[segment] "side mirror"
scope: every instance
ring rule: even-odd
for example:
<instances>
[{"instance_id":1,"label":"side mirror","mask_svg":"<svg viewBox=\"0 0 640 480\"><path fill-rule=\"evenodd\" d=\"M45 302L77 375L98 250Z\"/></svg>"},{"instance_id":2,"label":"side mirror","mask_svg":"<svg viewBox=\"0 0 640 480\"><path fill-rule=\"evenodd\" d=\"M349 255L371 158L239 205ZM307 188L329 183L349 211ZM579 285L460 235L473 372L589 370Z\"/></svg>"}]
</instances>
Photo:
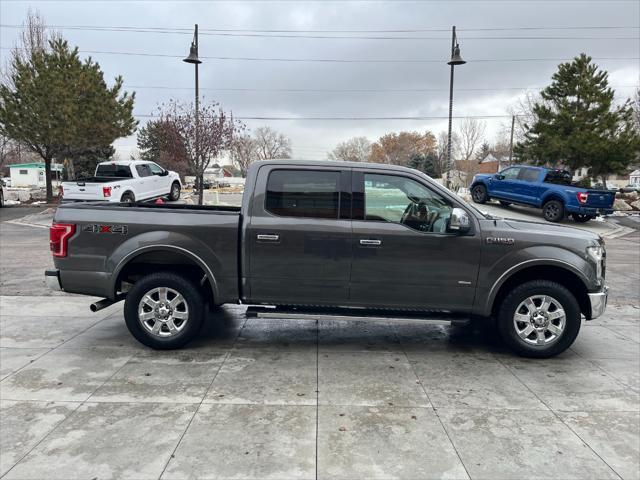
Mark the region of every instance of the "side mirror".
<instances>
[{"instance_id":1,"label":"side mirror","mask_svg":"<svg viewBox=\"0 0 640 480\"><path fill-rule=\"evenodd\" d=\"M164 170L158 175L162 176L166 176L169 175L169 171L165 170Z\"/></svg>"},{"instance_id":2,"label":"side mirror","mask_svg":"<svg viewBox=\"0 0 640 480\"><path fill-rule=\"evenodd\" d=\"M464 234L470 230L470 221L469 217L467 213L464 209L458 208L453 208L451 213L447 230L448 232L453 233Z\"/></svg>"},{"instance_id":3,"label":"side mirror","mask_svg":"<svg viewBox=\"0 0 640 480\"><path fill-rule=\"evenodd\" d=\"M495 174L494 178L498 180L503 180L505 178L504 175L499 174Z\"/></svg>"}]
</instances>

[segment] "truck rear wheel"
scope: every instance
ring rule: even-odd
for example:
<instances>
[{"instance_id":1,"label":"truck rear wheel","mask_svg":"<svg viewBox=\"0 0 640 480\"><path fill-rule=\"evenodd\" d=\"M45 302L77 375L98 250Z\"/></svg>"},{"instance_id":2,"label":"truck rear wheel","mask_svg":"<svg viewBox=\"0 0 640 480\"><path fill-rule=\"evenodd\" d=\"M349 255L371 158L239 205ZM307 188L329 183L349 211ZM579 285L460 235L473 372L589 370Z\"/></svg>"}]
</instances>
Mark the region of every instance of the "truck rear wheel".
<instances>
[{"instance_id":1,"label":"truck rear wheel","mask_svg":"<svg viewBox=\"0 0 640 480\"><path fill-rule=\"evenodd\" d=\"M136 339L143 344L155 349L174 349L182 347L196 336L202 325L204 313L204 302L198 286L183 276L169 272L162 272L149 275L136 282L127 295L124 307L125 320L129 330Z\"/></svg>"},{"instance_id":2,"label":"truck rear wheel","mask_svg":"<svg viewBox=\"0 0 640 480\"><path fill-rule=\"evenodd\" d=\"M550 222L559 222L564 218L565 214L564 210L564 206L562 202L558 200L548 200L543 206L543 215L545 219Z\"/></svg>"},{"instance_id":3,"label":"truck rear wheel","mask_svg":"<svg viewBox=\"0 0 640 480\"><path fill-rule=\"evenodd\" d=\"M497 323L500 334L505 343L519 355L534 358L548 358L561 353L571 346L577 337L581 324L581 317L579 305L573 294L561 284L544 280L534 280L522 284L516 287L505 297L500 306L498 313Z\"/></svg>"},{"instance_id":4,"label":"truck rear wheel","mask_svg":"<svg viewBox=\"0 0 640 480\"><path fill-rule=\"evenodd\" d=\"M125 192L122 196L120 202L123 203L135 203L135 197L133 193L131 192Z\"/></svg>"},{"instance_id":5,"label":"truck rear wheel","mask_svg":"<svg viewBox=\"0 0 640 480\"><path fill-rule=\"evenodd\" d=\"M594 218L595 217L590 215L584 214L577 214L573 213L575 214L571 214L572 217L575 222L580 223L585 223Z\"/></svg>"},{"instance_id":6,"label":"truck rear wheel","mask_svg":"<svg viewBox=\"0 0 640 480\"><path fill-rule=\"evenodd\" d=\"M487 190L484 185L477 185L472 188L472 198L475 203L484 204L488 199Z\"/></svg>"}]
</instances>

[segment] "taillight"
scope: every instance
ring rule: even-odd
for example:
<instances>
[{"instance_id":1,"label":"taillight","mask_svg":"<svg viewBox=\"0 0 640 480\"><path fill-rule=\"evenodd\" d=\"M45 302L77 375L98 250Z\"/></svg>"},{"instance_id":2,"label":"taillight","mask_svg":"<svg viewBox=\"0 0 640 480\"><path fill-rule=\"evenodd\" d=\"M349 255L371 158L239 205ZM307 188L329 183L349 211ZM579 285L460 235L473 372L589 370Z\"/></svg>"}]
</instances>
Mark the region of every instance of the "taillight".
<instances>
[{"instance_id":1,"label":"taillight","mask_svg":"<svg viewBox=\"0 0 640 480\"><path fill-rule=\"evenodd\" d=\"M586 204L588 199L588 193L584 192L577 192L577 199L580 204Z\"/></svg>"},{"instance_id":2,"label":"taillight","mask_svg":"<svg viewBox=\"0 0 640 480\"><path fill-rule=\"evenodd\" d=\"M67 224L53 223L50 228L50 249L54 257L66 257L68 250L68 240L75 232L76 228L74 224Z\"/></svg>"},{"instance_id":3,"label":"taillight","mask_svg":"<svg viewBox=\"0 0 640 480\"><path fill-rule=\"evenodd\" d=\"M111 193L112 187L103 187L103 196L106 198L111 196Z\"/></svg>"}]
</instances>

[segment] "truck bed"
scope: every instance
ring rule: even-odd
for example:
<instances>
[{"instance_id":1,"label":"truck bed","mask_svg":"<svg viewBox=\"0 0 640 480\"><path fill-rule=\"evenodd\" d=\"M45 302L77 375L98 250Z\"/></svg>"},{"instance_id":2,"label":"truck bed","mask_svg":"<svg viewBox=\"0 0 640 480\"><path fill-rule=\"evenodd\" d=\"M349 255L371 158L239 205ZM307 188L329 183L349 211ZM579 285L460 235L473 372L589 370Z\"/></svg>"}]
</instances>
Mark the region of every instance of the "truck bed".
<instances>
[{"instance_id":1,"label":"truck bed","mask_svg":"<svg viewBox=\"0 0 640 480\"><path fill-rule=\"evenodd\" d=\"M154 261L160 264L173 265L199 264L216 272L217 301L235 301L238 297L238 239L240 220L240 207L142 203L124 204L105 202L87 202L61 205L56 212L55 221L62 224L71 224L75 226L75 231L68 244L70 254L64 258L55 258L54 263L61 272L61 279L66 291L113 298L116 294L119 269L124 265L139 262L142 266L147 251L154 250ZM190 256L188 252L197 252L197 257ZM158 251L164 252L158 257Z\"/></svg>"}]
</instances>

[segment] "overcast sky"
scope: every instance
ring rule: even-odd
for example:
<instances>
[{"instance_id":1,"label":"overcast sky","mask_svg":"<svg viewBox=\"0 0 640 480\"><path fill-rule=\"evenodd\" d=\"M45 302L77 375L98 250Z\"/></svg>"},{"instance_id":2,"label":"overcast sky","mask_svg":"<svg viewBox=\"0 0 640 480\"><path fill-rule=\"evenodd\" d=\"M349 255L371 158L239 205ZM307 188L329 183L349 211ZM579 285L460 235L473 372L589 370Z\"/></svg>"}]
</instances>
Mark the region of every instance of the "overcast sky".
<instances>
[{"instance_id":1,"label":"overcast sky","mask_svg":"<svg viewBox=\"0 0 640 480\"><path fill-rule=\"evenodd\" d=\"M204 100L216 100L238 117L445 117L448 113L450 27L456 24L462 55L469 63L456 68L454 115L503 116L525 89L547 85L559 59L568 59L584 51L607 71L619 97L629 97L640 82L640 1L503 0L331 1L227 1L205 2L157 1L4 1L0 2L2 61L15 42L19 31L11 26L23 24L28 8L36 9L81 52L117 52L91 54L101 65L108 83L117 75L123 76L127 90L136 91L136 114L152 114L159 103L172 98L193 99L193 67L179 61L188 54L194 22L200 25L200 87ZM404 120L359 120L245 120L250 129L267 124L291 137L295 158L320 159L339 142L359 134L374 140L384 133L402 130L431 130L435 134L446 129L446 119ZM491 142L509 122L507 118L486 118L487 136ZM135 145L135 136L117 141L118 153L126 159ZM357 60L361 62L313 62L250 60L237 58ZM122 30L73 29L69 26L128 27ZM168 29L158 32L125 31L130 29ZM292 38L299 36L340 38ZM387 60L378 63L361 60ZM149 119L140 116L141 125ZM236 57L231 59L205 57Z\"/></svg>"}]
</instances>

